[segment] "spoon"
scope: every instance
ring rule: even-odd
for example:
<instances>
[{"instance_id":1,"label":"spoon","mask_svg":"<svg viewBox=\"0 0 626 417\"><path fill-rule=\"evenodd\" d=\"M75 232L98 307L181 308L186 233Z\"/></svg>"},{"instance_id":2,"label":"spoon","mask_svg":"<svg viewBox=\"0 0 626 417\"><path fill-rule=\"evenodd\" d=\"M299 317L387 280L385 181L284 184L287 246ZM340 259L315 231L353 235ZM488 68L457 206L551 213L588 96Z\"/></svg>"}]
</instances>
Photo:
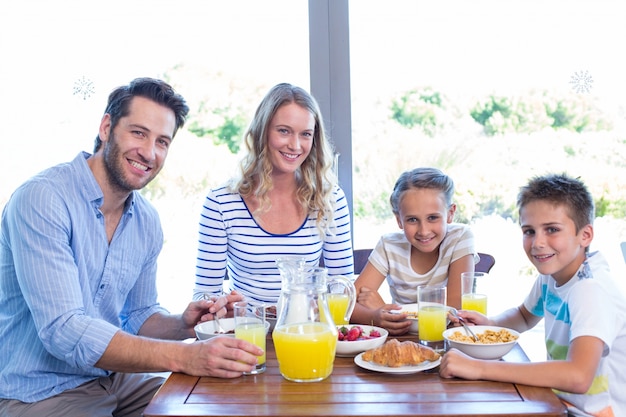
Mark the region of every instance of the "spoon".
<instances>
[{"instance_id":1,"label":"spoon","mask_svg":"<svg viewBox=\"0 0 626 417\"><path fill-rule=\"evenodd\" d=\"M478 342L478 338L466 323L464 319L458 315L458 311L454 308L450 308L450 311L453 316L459 321L465 330L467 335L471 337L472 337L475 342Z\"/></svg>"},{"instance_id":2,"label":"spoon","mask_svg":"<svg viewBox=\"0 0 626 417\"><path fill-rule=\"evenodd\" d=\"M213 320L215 323L215 333L218 334L225 334L228 332L221 326L217 313L213 315ZM217 300L216 299L216 297L212 295L208 294L204 293L206 294L203 294L203 299L213 301Z\"/></svg>"}]
</instances>

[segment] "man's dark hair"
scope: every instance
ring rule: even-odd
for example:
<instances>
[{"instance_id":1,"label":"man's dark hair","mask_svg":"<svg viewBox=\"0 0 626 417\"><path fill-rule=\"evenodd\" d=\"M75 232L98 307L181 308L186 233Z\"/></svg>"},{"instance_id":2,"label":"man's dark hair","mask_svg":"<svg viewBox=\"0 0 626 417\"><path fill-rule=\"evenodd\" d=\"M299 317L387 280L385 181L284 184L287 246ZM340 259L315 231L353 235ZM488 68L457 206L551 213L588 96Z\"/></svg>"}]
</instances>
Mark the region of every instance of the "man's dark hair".
<instances>
[{"instance_id":1,"label":"man's dark hair","mask_svg":"<svg viewBox=\"0 0 626 417\"><path fill-rule=\"evenodd\" d=\"M184 98L180 95L168 84L161 80L146 77L135 79L127 85L116 88L109 96L105 114L109 113L111 120L111 130L115 127L121 118L127 116L129 112L129 107L133 98L138 96L146 98L171 109L174 113L176 122L174 136L179 128L183 126L189 109ZM101 138L97 135L94 148L94 153L98 151L102 144Z\"/></svg>"}]
</instances>

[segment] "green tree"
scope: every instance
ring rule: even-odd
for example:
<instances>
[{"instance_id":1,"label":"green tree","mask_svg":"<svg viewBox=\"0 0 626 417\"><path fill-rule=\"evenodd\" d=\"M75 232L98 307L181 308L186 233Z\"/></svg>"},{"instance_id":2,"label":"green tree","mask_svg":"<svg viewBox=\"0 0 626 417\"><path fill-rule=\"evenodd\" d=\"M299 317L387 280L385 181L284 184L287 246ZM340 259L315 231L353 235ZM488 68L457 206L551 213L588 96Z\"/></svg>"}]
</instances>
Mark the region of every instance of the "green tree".
<instances>
[{"instance_id":1,"label":"green tree","mask_svg":"<svg viewBox=\"0 0 626 417\"><path fill-rule=\"evenodd\" d=\"M424 133L430 137L434 137L443 124L444 100L441 93L434 91L429 86L424 88L411 90L392 100L390 108L392 113L391 118L401 125L410 129L419 126Z\"/></svg>"},{"instance_id":2,"label":"green tree","mask_svg":"<svg viewBox=\"0 0 626 417\"><path fill-rule=\"evenodd\" d=\"M189 125L188 130L199 137L211 137L217 145L223 144L227 146L230 151L235 154L239 152L242 136L246 126L246 120L243 114L234 111L230 108L218 108L212 110L212 115L219 120L218 124L213 127L209 126L197 117L192 120Z\"/></svg>"}]
</instances>

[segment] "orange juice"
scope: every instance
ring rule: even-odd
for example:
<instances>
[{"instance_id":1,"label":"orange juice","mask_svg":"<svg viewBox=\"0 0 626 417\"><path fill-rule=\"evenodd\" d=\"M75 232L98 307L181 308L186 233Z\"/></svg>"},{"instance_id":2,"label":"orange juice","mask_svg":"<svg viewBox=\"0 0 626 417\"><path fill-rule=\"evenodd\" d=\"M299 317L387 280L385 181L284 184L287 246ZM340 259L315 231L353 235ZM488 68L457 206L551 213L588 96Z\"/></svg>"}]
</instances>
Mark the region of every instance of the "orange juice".
<instances>
[{"instance_id":1,"label":"orange juice","mask_svg":"<svg viewBox=\"0 0 626 417\"><path fill-rule=\"evenodd\" d=\"M420 341L443 341L443 333L446 329L446 322L447 318L446 307L443 305L430 305L419 308L418 331Z\"/></svg>"},{"instance_id":2,"label":"orange juice","mask_svg":"<svg viewBox=\"0 0 626 417\"><path fill-rule=\"evenodd\" d=\"M471 310L479 312L486 315L487 313L487 296L483 294L477 294L471 293L462 295L462 310Z\"/></svg>"},{"instance_id":3,"label":"orange juice","mask_svg":"<svg viewBox=\"0 0 626 417\"><path fill-rule=\"evenodd\" d=\"M280 372L286 379L299 382L313 382L322 380L329 376L333 369L337 339L336 333L326 323L310 322L309 323L289 324L281 326L275 328L272 335L274 342Z\"/></svg>"},{"instance_id":4,"label":"orange juice","mask_svg":"<svg viewBox=\"0 0 626 417\"><path fill-rule=\"evenodd\" d=\"M327 299L328 307L330 311L333 322L337 325L341 325L348 324L348 321L344 319L349 305L350 299L348 294L338 293L331 293L327 295ZM319 312L323 315L323 309Z\"/></svg>"},{"instance_id":5,"label":"orange juice","mask_svg":"<svg viewBox=\"0 0 626 417\"><path fill-rule=\"evenodd\" d=\"M263 323L248 323L244 324L236 325L235 332L235 337L238 339L245 340L259 347L265 351L262 356L258 357L257 363L260 365L265 364L266 360L266 356L265 352L266 346L266 336L265 327Z\"/></svg>"}]
</instances>

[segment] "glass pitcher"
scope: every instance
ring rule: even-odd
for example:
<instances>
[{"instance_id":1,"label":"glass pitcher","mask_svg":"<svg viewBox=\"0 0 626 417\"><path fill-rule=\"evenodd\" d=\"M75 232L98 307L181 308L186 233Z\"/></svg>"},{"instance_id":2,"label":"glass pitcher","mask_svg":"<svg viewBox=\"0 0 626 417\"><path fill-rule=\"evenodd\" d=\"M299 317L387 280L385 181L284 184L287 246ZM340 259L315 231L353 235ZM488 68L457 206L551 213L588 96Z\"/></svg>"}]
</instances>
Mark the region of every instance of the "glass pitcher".
<instances>
[{"instance_id":1,"label":"glass pitcher","mask_svg":"<svg viewBox=\"0 0 626 417\"><path fill-rule=\"evenodd\" d=\"M335 325L341 325L348 324L356 303L356 290L352 281L342 276L327 277L326 276L327 288L327 302L331 318ZM296 256L287 256L276 259L276 263L282 278L282 287L285 288L285 282L288 284L292 282L306 270L312 271L318 269L328 271L323 268L315 268L307 265L305 258ZM277 316L279 315L282 307L283 294L282 291L277 304ZM323 309L320 314L324 314ZM291 314L295 314L292 310Z\"/></svg>"},{"instance_id":2,"label":"glass pitcher","mask_svg":"<svg viewBox=\"0 0 626 417\"><path fill-rule=\"evenodd\" d=\"M314 382L323 380L332 373L337 339L337 329L331 317L327 302L328 286L327 269L318 267L310 267L304 265L300 267L288 267L289 273L283 274L283 285L279 311L276 326L272 334L280 371L284 378L298 382ZM281 275L285 269L280 267Z\"/></svg>"}]
</instances>

